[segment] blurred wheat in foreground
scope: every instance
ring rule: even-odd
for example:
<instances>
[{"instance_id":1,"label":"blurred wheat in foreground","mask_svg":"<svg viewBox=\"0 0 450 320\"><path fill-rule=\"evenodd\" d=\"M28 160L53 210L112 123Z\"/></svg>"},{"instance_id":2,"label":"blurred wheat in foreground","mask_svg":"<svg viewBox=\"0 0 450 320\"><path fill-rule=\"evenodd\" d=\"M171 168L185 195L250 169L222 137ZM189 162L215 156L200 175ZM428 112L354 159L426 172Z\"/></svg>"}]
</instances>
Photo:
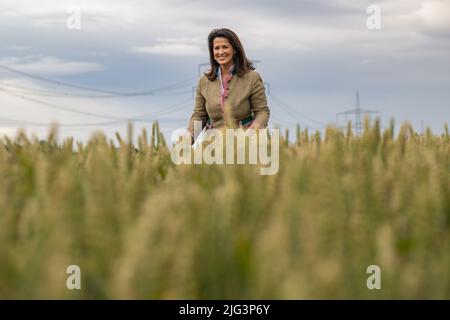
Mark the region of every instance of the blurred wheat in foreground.
<instances>
[{"instance_id":1,"label":"blurred wheat in foreground","mask_svg":"<svg viewBox=\"0 0 450 320\"><path fill-rule=\"evenodd\" d=\"M98 133L85 146L70 139L58 144L53 130L45 141L19 134L13 139L4 136L0 141L0 298L52 298L75 299L135 298L148 299L270 299L351 298L368 299L391 298L450 298L450 139L447 125L444 134L437 136L428 131L419 136L408 123L403 124L395 137L393 126L381 133L379 122L370 124L366 121L364 134L360 137L353 136L351 128L344 132L330 126L323 136L298 129L295 143L283 142L280 151L280 171L275 176L261 176L256 165L173 165L167 147L156 122L149 137L144 130L136 146L119 136L117 144ZM73 264L81 266L82 290L67 290L66 285L66 267ZM377 264L381 269L381 290L369 290L366 286L366 267Z\"/></svg>"}]
</instances>

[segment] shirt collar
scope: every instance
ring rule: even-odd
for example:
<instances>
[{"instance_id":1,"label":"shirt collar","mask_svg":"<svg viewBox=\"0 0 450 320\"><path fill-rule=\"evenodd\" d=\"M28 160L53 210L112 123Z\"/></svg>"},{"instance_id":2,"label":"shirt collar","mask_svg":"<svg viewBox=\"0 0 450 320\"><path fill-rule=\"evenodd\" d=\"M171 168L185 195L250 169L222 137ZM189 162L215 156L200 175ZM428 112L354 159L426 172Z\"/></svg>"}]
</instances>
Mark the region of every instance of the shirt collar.
<instances>
[{"instance_id":1,"label":"shirt collar","mask_svg":"<svg viewBox=\"0 0 450 320\"><path fill-rule=\"evenodd\" d=\"M219 65L218 67L217 65L216 70L215 72L218 77L219 77L220 74L221 76L221 70ZM229 71L230 70L231 75L234 75L235 73L235 68L234 64L230 67Z\"/></svg>"}]
</instances>

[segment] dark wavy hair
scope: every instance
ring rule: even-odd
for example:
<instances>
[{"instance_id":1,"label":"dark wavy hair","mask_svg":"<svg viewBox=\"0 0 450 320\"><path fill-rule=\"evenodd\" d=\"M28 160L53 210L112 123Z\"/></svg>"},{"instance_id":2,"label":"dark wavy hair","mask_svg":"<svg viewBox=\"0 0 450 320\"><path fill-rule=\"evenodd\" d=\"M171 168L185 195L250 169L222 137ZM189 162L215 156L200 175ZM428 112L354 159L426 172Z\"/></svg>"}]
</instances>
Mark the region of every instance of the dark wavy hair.
<instances>
[{"instance_id":1,"label":"dark wavy hair","mask_svg":"<svg viewBox=\"0 0 450 320\"><path fill-rule=\"evenodd\" d=\"M213 44L214 39L218 37L223 37L227 39L230 43L235 51L235 55L233 58L234 70L239 77L241 77L246 73L250 71L255 69L255 67L251 60L247 58L243 47L241 42L239 38L232 30L225 28L218 29L213 29L208 36L208 42L210 61L210 68L205 74L210 81L213 81L217 78L216 69L220 64L214 59Z\"/></svg>"}]
</instances>

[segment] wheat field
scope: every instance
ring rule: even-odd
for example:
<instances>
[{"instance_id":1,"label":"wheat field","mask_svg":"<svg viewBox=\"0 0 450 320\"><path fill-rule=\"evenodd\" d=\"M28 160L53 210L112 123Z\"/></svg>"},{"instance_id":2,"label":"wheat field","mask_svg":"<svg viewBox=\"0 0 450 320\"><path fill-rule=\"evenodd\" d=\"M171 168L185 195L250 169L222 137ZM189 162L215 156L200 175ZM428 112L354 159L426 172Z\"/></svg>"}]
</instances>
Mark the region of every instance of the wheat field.
<instances>
[{"instance_id":1,"label":"wheat field","mask_svg":"<svg viewBox=\"0 0 450 320\"><path fill-rule=\"evenodd\" d=\"M298 128L292 144L284 134L280 149L280 168L278 174L263 177L253 165L173 165L167 145L156 122L149 132L140 132L136 145L132 144L132 127L126 139L119 136L112 142L99 132L84 144L68 139L58 143L56 127L50 130L47 139L41 140L19 133L14 137L0 137L0 298L9 299L364 299L450 299L450 138L447 124L443 134L435 135L428 129L422 136L405 122L394 136L394 122L382 132L379 121L366 121L362 136L354 136L350 127L346 130L328 127L323 135ZM381 270L381 290L369 290L366 285L368 265L378 265ZM81 272L81 290L67 290L68 265L79 265Z\"/></svg>"}]
</instances>

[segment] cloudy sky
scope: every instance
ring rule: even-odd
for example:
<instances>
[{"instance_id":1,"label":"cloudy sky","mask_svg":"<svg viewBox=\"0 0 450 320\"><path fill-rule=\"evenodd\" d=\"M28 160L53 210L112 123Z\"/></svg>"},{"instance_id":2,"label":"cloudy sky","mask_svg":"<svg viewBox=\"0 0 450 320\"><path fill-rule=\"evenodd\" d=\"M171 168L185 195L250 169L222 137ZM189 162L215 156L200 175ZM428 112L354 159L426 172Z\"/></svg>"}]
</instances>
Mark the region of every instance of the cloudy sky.
<instances>
[{"instance_id":1,"label":"cloudy sky","mask_svg":"<svg viewBox=\"0 0 450 320\"><path fill-rule=\"evenodd\" d=\"M269 104L272 114L270 126L292 127L296 123L314 129L321 129L327 124L336 122L336 113L355 108L355 92L360 91L361 108L378 111L384 126L393 116L397 124L408 120L420 131L422 126L430 126L434 132L442 132L444 124L450 120L450 0L391 0L387 1L345 0L218 1L206 0L152 0L146 1L88 0L0 0L0 134L14 134L19 127L25 127L28 133L45 134L49 122L61 123L60 135L85 140L96 130L101 130L111 136L116 131L125 132L126 119L136 119L136 131L150 124L152 120L159 120L166 137L176 128L185 127L193 108L192 89L204 67L199 65L208 61L206 38L212 28L228 27L239 35L250 58L258 61L257 68L267 85ZM369 8L373 3L381 9L381 29L372 28L376 16Z\"/></svg>"}]
</instances>

